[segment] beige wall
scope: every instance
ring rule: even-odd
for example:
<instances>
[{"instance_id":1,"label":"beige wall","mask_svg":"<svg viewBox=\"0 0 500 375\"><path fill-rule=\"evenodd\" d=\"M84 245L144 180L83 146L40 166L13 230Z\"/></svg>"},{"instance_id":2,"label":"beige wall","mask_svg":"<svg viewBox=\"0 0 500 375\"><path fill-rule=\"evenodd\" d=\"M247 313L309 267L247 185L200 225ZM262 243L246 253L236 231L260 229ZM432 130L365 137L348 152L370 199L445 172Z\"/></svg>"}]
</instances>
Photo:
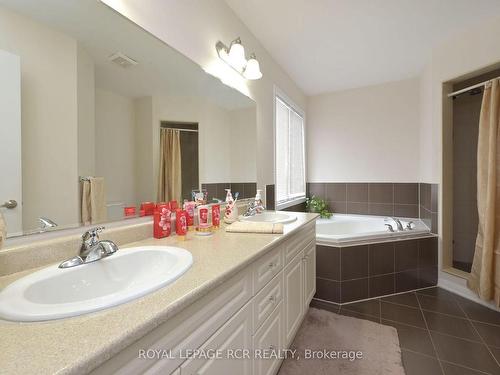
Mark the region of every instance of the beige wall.
<instances>
[{"instance_id":1,"label":"beige wall","mask_svg":"<svg viewBox=\"0 0 500 375\"><path fill-rule=\"evenodd\" d=\"M79 176L95 176L95 142L96 138L95 119L96 115L95 110L95 75L94 62L85 50L78 44L77 51L77 83L78 143L78 172Z\"/></svg>"},{"instance_id":2,"label":"beige wall","mask_svg":"<svg viewBox=\"0 0 500 375\"><path fill-rule=\"evenodd\" d=\"M120 202L126 205L136 205L135 168L135 108L133 99L111 92L96 87L95 95L96 135L95 141L96 175L105 178L107 190L107 203Z\"/></svg>"},{"instance_id":3,"label":"beige wall","mask_svg":"<svg viewBox=\"0 0 500 375\"><path fill-rule=\"evenodd\" d=\"M134 166L136 181L136 197L139 202L156 201L156 191L155 172L154 167L152 146L153 132L153 103L152 96L134 99L135 115L135 148L136 154Z\"/></svg>"},{"instance_id":4,"label":"beige wall","mask_svg":"<svg viewBox=\"0 0 500 375\"><path fill-rule=\"evenodd\" d=\"M23 227L34 228L38 227L37 219L40 215L46 216L59 223L78 223L78 218L77 119L77 46L75 40L20 15L0 8L0 49L6 50L20 56L21 64L21 86L23 177Z\"/></svg>"},{"instance_id":5,"label":"beige wall","mask_svg":"<svg viewBox=\"0 0 500 375\"><path fill-rule=\"evenodd\" d=\"M308 182L417 182L419 177L419 80L415 78L407 80L319 95L308 98L307 124L306 129L308 164Z\"/></svg>"},{"instance_id":6,"label":"beige wall","mask_svg":"<svg viewBox=\"0 0 500 375\"><path fill-rule=\"evenodd\" d=\"M279 65L271 57L236 15L232 11L223 0L103 0L156 36L226 82L238 87L242 92L246 92L257 102L257 179L259 187L274 182L274 150L273 127L273 99L274 85L278 86L298 105L306 111L306 97ZM218 40L227 43L240 36L247 51L254 51L260 61L263 74L263 78L257 81L246 81L221 62L216 53L215 45Z\"/></svg>"},{"instance_id":7,"label":"beige wall","mask_svg":"<svg viewBox=\"0 0 500 375\"><path fill-rule=\"evenodd\" d=\"M231 140L229 145L231 161L230 166L230 182L255 182L257 174L257 157L256 146L257 142L256 125L256 112L255 108L246 108L244 109L234 110L229 112L230 120L229 127L231 136Z\"/></svg>"}]
</instances>

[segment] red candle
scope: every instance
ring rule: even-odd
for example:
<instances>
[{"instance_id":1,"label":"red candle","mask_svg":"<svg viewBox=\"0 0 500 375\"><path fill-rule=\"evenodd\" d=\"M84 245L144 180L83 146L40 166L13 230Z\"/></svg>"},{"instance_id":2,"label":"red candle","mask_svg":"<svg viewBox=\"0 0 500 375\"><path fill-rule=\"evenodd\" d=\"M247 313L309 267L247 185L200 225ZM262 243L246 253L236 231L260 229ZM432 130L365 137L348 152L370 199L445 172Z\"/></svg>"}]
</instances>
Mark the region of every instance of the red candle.
<instances>
[{"instance_id":1,"label":"red candle","mask_svg":"<svg viewBox=\"0 0 500 375\"><path fill-rule=\"evenodd\" d=\"M131 206L127 207L124 207L124 214L126 217L135 216L136 214L136 210L135 206Z\"/></svg>"},{"instance_id":2,"label":"red candle","mask_svg":"<svg viewBox=\"0 0 500 375\"><path fill-rule=\"evenodd\" d=\"M176 213L176 235L184 237L187 233L187 215L186 211L177 208Z\"/></svg>"},{"instance_id":3,"label":"red candle","mask_svg":"<svg viewBox=\"0 0 500 375\"><path fill-rule=\"evenodd\" d=\"M140 210L144 210L144 215L141 216L148 216L153 215L155 207L155 204L152 202L142 202L140 208Z\"/></svg>"},{"instance_id":4,"label":"red candle","mask_svg":"<svg viewBox=\"0 0 500 375\"><path fill-rule=\"evenodd\" d=\"M214 205L212 205L212 225L217 228L220 226L220 205L216 204Z\"/></svg>"},{"instance_id":5,"label":"red candle","mask_svg":"<svg viewBox=\"0 0 500 375\"><path fill-rule=\"evenodd\" d=\"M199 223L200 227L204 227L208 226L208 207L206 206L199 206L198 213L199 219Z\"/></svg>"},{"instance_id":6,"label":"red candle","mask_svg":"<svg viewBox=\"0 0 500 375\"><path fill-rule=\"evenodd\" d=\"M155 210L153 216L153 232L154 238L158 238L156 239L167 237L171 234L171 211L165 207L160 210Z\"/></svg>"}]
</instances>

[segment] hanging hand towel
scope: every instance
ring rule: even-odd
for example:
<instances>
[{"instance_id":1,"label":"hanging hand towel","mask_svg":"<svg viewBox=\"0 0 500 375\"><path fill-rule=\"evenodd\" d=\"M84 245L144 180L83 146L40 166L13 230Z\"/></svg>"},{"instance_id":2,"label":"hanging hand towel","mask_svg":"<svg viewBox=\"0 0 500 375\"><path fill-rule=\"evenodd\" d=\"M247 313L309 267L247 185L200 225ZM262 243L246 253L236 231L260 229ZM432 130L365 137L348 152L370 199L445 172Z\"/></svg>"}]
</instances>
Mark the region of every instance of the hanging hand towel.
<instances>
[{"instance_id":1,"label":"hanging hand towel","mask_svg":"<svg viewBox=\"0 0 500 375\"><path fill-rule=\"evenodd\" d=\"M283 224L279 223L272 223L242 222L238 221L226 227L226 232L245 233L258 233L279 234L283 234Z\"/></svg>"},{"instance_id":2,"label":"hanging hand towel","mask_svg":"<svg viewBox=\"0 0 500 375\"><path fill-rule=\"evenodd\" d=\"M82 205L81 209L82 215L82 223L85 225L101 223L105 222L107 220L106 193L104 178L100 177L92 177L87 181L83 181L82 194Z\"/></svg>"},{"instance_id":3,"label":"hanging hand towel","mask_svg":"<svg viewBox=\"0 0 500 375\"><path fill-rule=\"evenodd\" d=\"M5 221L3 216L1 212L0 213L0 248L2 248L4 242L5 242L7 234L7 230Z\"/></svg>"}]
</instances>

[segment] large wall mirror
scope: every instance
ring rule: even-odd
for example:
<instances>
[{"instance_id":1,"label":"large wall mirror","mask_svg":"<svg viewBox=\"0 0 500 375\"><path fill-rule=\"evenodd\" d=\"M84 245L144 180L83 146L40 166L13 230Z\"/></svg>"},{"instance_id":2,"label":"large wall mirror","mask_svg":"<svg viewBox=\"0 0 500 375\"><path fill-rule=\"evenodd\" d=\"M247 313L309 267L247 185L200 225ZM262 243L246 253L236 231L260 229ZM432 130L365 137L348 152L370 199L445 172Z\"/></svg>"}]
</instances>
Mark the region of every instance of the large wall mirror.
<instances>
[{"instance_id":1,"label":"large wall mirror","mask_svg":"<svg viewBox=\"0 0 500 375\"><path fill-rule=\"evenodd\" d=\"M93 223L124 219L125 207L135 207L138 215L141 202L190 199L191 190L206 189L210 198L223 198L224 188L231 187L239 191L241 197L249 197L255 192L256 174L256 108L252 100L207 74L196 64L97 0L0 0L0 207L0 212L6 220L8 237L41 231L55 224L57 229ZM88 199L103 202L88 212ZM92 192L86 184L92 182Z\"/></svg>"}]
</instances>

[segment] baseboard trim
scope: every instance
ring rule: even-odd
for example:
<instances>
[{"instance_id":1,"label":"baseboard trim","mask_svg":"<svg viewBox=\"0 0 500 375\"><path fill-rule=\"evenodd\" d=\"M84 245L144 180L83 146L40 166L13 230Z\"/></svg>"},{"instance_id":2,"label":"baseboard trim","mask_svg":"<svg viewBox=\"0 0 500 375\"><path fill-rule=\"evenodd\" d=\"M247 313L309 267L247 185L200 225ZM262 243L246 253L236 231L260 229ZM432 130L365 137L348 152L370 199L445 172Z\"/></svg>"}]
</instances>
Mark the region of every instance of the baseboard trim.
<instances>
[{"instance_id":1,"label":"baseboard trim","mask_svg":"<svg viewBox=\"0 0 500 375\"><path fill-rule=\"evenodd\" d=\"M500 312L500 308L499 308L488 302L481 299L473 292L469 289L466 284L466 280L458 276L453 275L449 273L446 274L446 277L442 277L442 273L440 273L437 286L448 291L456 294L466 299L468 299L474 302L482 305L495 311Z\"/></svg>"}]
</instances>

